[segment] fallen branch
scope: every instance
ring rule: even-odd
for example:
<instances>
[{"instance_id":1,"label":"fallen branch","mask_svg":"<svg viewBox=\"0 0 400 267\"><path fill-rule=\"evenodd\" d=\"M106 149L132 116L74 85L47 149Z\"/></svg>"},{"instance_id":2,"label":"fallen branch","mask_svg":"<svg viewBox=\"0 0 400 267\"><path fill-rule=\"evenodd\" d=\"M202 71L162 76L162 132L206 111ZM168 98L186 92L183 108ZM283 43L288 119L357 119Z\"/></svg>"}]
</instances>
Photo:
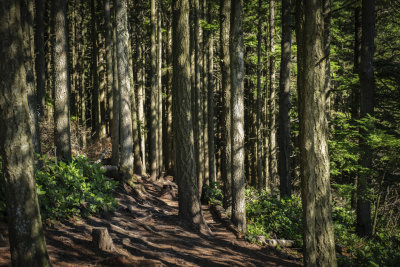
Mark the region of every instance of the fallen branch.
<instances>
[{"instance_id":1,"label":"fallen branch","mask_svg":"<svg viewBox=\"0 0 400 267\"><path fill-rule=\"evenodd\" d=\"M277 247L278 245L281 247L291 247L294 245L295 241L291 240L279 239L266 239L265 236L257 236L256 239L259 243L272 247Z\"/></svg>"}]
</instances>

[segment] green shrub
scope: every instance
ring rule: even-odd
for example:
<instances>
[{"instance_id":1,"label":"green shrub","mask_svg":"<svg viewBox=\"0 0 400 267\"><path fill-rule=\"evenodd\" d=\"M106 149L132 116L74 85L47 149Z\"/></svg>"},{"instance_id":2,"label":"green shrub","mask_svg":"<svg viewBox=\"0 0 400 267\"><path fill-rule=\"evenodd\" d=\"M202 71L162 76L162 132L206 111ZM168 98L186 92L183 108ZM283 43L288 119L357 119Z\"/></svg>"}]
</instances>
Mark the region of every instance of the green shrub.
<instances>
[{"instance_id":1,"label":"green shrub","mask_svg":"<svg viewBox=\"0 0 400 267\"><path fill-rule=\"evenodd\" d=\"M58 220L68 218L75 216L86 216L90 214L98 213L112 210L116 207L117 203L112 194L118 182L106 178L100 164L91 164L88 159L81 157L74 158L71 163L59 162L57 163L42 157L43 165L41 169L36 171L37 192L43 220L49 218Z\"/></svg>"},{"instance_id":2,"label":"green shrub","mask_svg":"<svg viewBox=\"0 0 400 267\"><path fill-rule=\"evenodd\" d=\"M248 200L246 204L246 214L248 222L248 229L247 240L254 241L256 236L263 235L267 238L274 238L295 240L297 246L301 246L302 242L302 220L301 222L302 214L302 210L300 198L296 196L286 199L279 200L265 192L260 195L254 192L254 190L248 189L246 193Z\"/></svg>"},{"instance_id":3,"label":"green shrub","mask_svg":"<svg viewBox=\"0 0 400 267\"><path fill-rule=\"evenodd\" d=\"M216 182L215 182L208 185L204 185L203 187L203 191L205 199L207 200L209 204L213 204L216 203L222 205L223 195L222 187L220 183Z\"/></svg>"}]
</instances>

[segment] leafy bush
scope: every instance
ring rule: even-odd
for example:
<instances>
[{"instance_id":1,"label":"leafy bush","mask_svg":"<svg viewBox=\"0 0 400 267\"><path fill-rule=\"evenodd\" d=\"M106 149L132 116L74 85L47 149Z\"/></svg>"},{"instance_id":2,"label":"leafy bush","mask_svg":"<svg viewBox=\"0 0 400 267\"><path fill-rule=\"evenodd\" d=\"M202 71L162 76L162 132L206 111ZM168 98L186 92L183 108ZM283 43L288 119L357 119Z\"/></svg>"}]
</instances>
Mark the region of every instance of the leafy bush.
<instances>
[{"instance_id":1,"label":"leafy bush","mask_svg":"<svg viewBox=\"0 0 400 267\"><path fill-rule=\"evenodd\" d=\"M205 199L207 200L209 204L213 204L216 203L221 205L222 203L223 197L223 193L221 184L217 182L215 182L208 185L204 185L203 187L203 191Z\"/></svg>"},{"instance_id":2,"label":"leafy bush","mask_svg":"<svg viewBox=\"0 0 400 267\"><path fill-rule=\"evenodd\" d=\"M256 236L263 235L269 238L274 238L295 240L297 246L301 246L302 242L302 224L301 220L302 216L302 210L300 198L296 196L286 199L279 200L272 196L263 192L261 195L256 193L252 189L248 189L246 193L248 200L246 204L246 214L248 222L248 231L247 240L254 241Z\"/></svg>"},{"instance_id":3,"label":"leafy bush","mask_svg":"<svg viewBox=\"0 0 400 267\"><path fill-rule=\"evenodd\" d=\"M43 157L43 165L42 169L36 171L37 190L39 202L41 209L42 218L61 219L77 216L86 216L90 214L113 210L116 207L117 203L112 194L118 182L106 178L100 164L91 164L88 159L81 156L73 159L71 163L60 162L56 163Z\"/></svg>"}]
</instances>

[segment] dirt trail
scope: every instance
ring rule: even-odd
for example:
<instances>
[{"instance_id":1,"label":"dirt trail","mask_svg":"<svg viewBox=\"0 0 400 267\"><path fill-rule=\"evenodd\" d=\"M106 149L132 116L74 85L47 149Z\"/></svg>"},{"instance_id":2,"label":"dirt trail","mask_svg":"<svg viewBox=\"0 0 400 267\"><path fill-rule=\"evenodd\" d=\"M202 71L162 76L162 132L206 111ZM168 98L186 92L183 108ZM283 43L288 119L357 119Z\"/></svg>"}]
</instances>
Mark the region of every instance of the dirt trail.
<instances>
[{"instance_id":1,"label":"dirt trail","mask_svg":"<svg viewBox=\"0 0 400 267\"><path fill-rule=\"evenodd\" d=\"M204 236L182 224L178 216L178 204L173 195L177 192L163 190L163 185L144 181L145 197L138 196L131 188L126 186L118 190L117 196L120 206L114 213L101 217L91 217L75 221L71 220L46 229L46 239L51 260L53 266L301 266L299 261L290 260L284 254L256 245L250 244L243 240L239 240L220 223L215 221L207 205L203 205L204 216L214 235L210 237ZM119 251L120 257L113 254L101 252L92 245L91 231L93 227L106 227ZM7 237L6 225L2 224L0 228L0 266L10 266L10 256Z\"/></svg>"}]
</instances>

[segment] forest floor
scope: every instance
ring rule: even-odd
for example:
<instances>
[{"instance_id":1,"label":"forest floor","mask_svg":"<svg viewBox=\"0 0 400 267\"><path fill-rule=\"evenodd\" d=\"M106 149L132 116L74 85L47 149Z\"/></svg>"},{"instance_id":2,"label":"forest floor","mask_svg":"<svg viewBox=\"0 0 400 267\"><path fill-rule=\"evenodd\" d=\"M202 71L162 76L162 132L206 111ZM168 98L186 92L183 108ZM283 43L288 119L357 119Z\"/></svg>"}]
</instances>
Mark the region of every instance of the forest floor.
<instances>
[{"instance_id":1,"label":"forest floor","mask_svg":"<svg viewBox=\"0 0 400 267\"><path fill-rule=\"evenodd\" d=\"M134 190L128 185L120 186L116 193L116 197L119 203L119 207L115 212L101 216L92 216L82 219L76 219L45 226L45 232L48 250L53 266L301 266L301 261L289 255L282 251L249 243L242 239L238 239L219 222L213 216L207 204L202 206L205 218L214 236L205 236L183 224L178 217L178 203L176 197L176 187L171 181L153 182L143 179L142 183L138 184L143 190ZM91 235L92 229L99 227L106 227L118 252L111 253L103 252L93 244ZM6 224L0 224L0 266L11 266L7 228ZM140 191L147 192L140 195ZM165 187L165 182L170 185Z\"/></svg>"}]
</instances>

